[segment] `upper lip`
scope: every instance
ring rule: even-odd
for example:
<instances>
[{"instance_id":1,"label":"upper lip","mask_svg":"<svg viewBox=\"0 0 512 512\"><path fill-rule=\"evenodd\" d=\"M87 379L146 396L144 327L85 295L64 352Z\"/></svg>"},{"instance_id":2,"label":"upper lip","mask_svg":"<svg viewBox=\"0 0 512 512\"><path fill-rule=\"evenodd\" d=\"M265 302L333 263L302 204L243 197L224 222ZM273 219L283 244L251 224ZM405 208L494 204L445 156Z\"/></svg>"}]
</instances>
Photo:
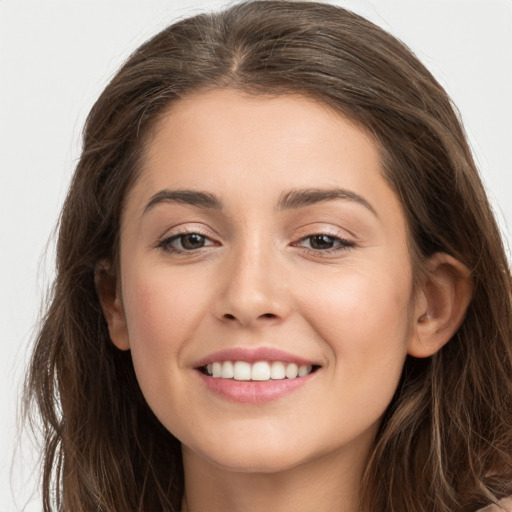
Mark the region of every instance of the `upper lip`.
<instances>
[{"instance_id":1,"label":"upper lip","mask_svg":"<svg viewBox=\"0 0 512 512\"><path fill-rule=\"evenodd\" d=\"M249 348L231 348L218 351L208 355L195 362L193 366L196 368L200 368L214 362L231 361L244 361L250 363L254 363L260 361L277 361L289 363L294 363L298 365L312 365L319 366L318 363L278 349L269 347Z\"/></svg>"}]
</instances>

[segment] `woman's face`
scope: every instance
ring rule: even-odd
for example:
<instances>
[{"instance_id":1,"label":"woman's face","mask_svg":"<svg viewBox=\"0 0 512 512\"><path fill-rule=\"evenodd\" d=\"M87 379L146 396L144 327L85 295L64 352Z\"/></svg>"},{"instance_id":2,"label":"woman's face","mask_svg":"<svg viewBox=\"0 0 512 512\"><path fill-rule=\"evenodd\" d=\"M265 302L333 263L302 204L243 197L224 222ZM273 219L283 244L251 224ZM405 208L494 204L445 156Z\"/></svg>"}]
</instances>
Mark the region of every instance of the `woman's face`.
<instances>
[{"instance_id":1,"label":"woman's face","mask_svg":"<svg viewBox=\"0 0 512 512\"><path fill-rule=\"evenodd\" d=\"M149 405L165 427L183 443L184 453L223 467L240 471L279 471L329 455L359 457L370 449L378 424L395 391L414 330L416 316L406 226L400 203L383 176L376 143L353 123L320 104L300 96L256 97L225 89L192 95L175 103L156 128L149 143L140 178L128 195L122 219L117 319L110 323L111 338L119 348L131 350L138 381Z\"/></svg>"}]
</instances>

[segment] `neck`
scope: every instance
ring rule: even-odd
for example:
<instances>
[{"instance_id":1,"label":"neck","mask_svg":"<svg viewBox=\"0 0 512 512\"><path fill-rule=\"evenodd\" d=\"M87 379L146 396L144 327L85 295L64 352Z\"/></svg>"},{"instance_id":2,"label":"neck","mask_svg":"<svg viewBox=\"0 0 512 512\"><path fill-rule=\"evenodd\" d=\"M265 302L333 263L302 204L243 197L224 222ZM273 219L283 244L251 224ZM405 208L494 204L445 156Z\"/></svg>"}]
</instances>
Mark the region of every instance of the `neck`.
<instances>
[{"instance_id":1,"label":"neck","mask_svg":"<svg viewBox=\"0 0 512 512\"><path fill-rule=\"evenodd\" d=\"M278 472L263 473L243 472L219 467L205 460L183 446L183 455L185 475L185 492L181 512L238 512L242 510L246 512L288 512L292 510L296 512L334 512L359 512L359 489L368 454L360 452L350 454L335 452Z\"/></svg>"}]
</instances>

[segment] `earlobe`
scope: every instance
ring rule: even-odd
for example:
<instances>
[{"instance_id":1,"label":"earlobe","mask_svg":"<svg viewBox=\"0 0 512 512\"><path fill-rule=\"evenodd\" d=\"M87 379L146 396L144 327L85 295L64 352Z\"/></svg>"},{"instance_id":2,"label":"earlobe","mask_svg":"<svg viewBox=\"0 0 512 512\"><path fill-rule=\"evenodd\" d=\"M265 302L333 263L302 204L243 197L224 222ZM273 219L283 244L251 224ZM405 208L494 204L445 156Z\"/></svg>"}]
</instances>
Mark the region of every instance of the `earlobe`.
<instances>
[{"instance_id":1,"label":"earlobe","mask_svg":"<svg viewBox=\"0 0 512 512\"><path fill-rule=\"evenodd\" d=\"M409 355L422 358L431 356L444 346L454 335L462 323L472 297L473 287L470 270L462 263L448 254L442 253L436 253L428 261L416 302L414 322L414 333L409 342L408 351Z\"/></svg>"},{"instance_id":2,"label":"earlobe","mask_svg":"<svg viewBox=\"0 0 512 512\"><path fill-rule=\"evenodd\" d=\"M97 293L109 331L110 337L115 346L121 350L128 350L130 347L126 321L121 299L120 287L117 278L111 271L111 265L107 262L103 260L96 265L95 272L95 285Z\"/></svg>"}]
</instances>

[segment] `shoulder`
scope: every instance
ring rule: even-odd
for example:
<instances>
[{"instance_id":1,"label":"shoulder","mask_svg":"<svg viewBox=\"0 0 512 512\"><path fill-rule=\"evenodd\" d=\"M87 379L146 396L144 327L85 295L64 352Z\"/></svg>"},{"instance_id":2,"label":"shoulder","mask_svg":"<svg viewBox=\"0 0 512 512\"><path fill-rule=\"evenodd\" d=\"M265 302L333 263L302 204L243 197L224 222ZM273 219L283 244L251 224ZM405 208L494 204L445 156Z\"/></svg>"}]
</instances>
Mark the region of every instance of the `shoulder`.
<instances>
[{"instance_id":1,"label":"shoulder","mask_svg":"<svg viewBox=\"0 0 512 512\"><path fill-rule=\"evenodd\" d=\"M476 512L512 512L512 497L501 501L499 505L490 505Z\"/></svg>"}]
</instances>

